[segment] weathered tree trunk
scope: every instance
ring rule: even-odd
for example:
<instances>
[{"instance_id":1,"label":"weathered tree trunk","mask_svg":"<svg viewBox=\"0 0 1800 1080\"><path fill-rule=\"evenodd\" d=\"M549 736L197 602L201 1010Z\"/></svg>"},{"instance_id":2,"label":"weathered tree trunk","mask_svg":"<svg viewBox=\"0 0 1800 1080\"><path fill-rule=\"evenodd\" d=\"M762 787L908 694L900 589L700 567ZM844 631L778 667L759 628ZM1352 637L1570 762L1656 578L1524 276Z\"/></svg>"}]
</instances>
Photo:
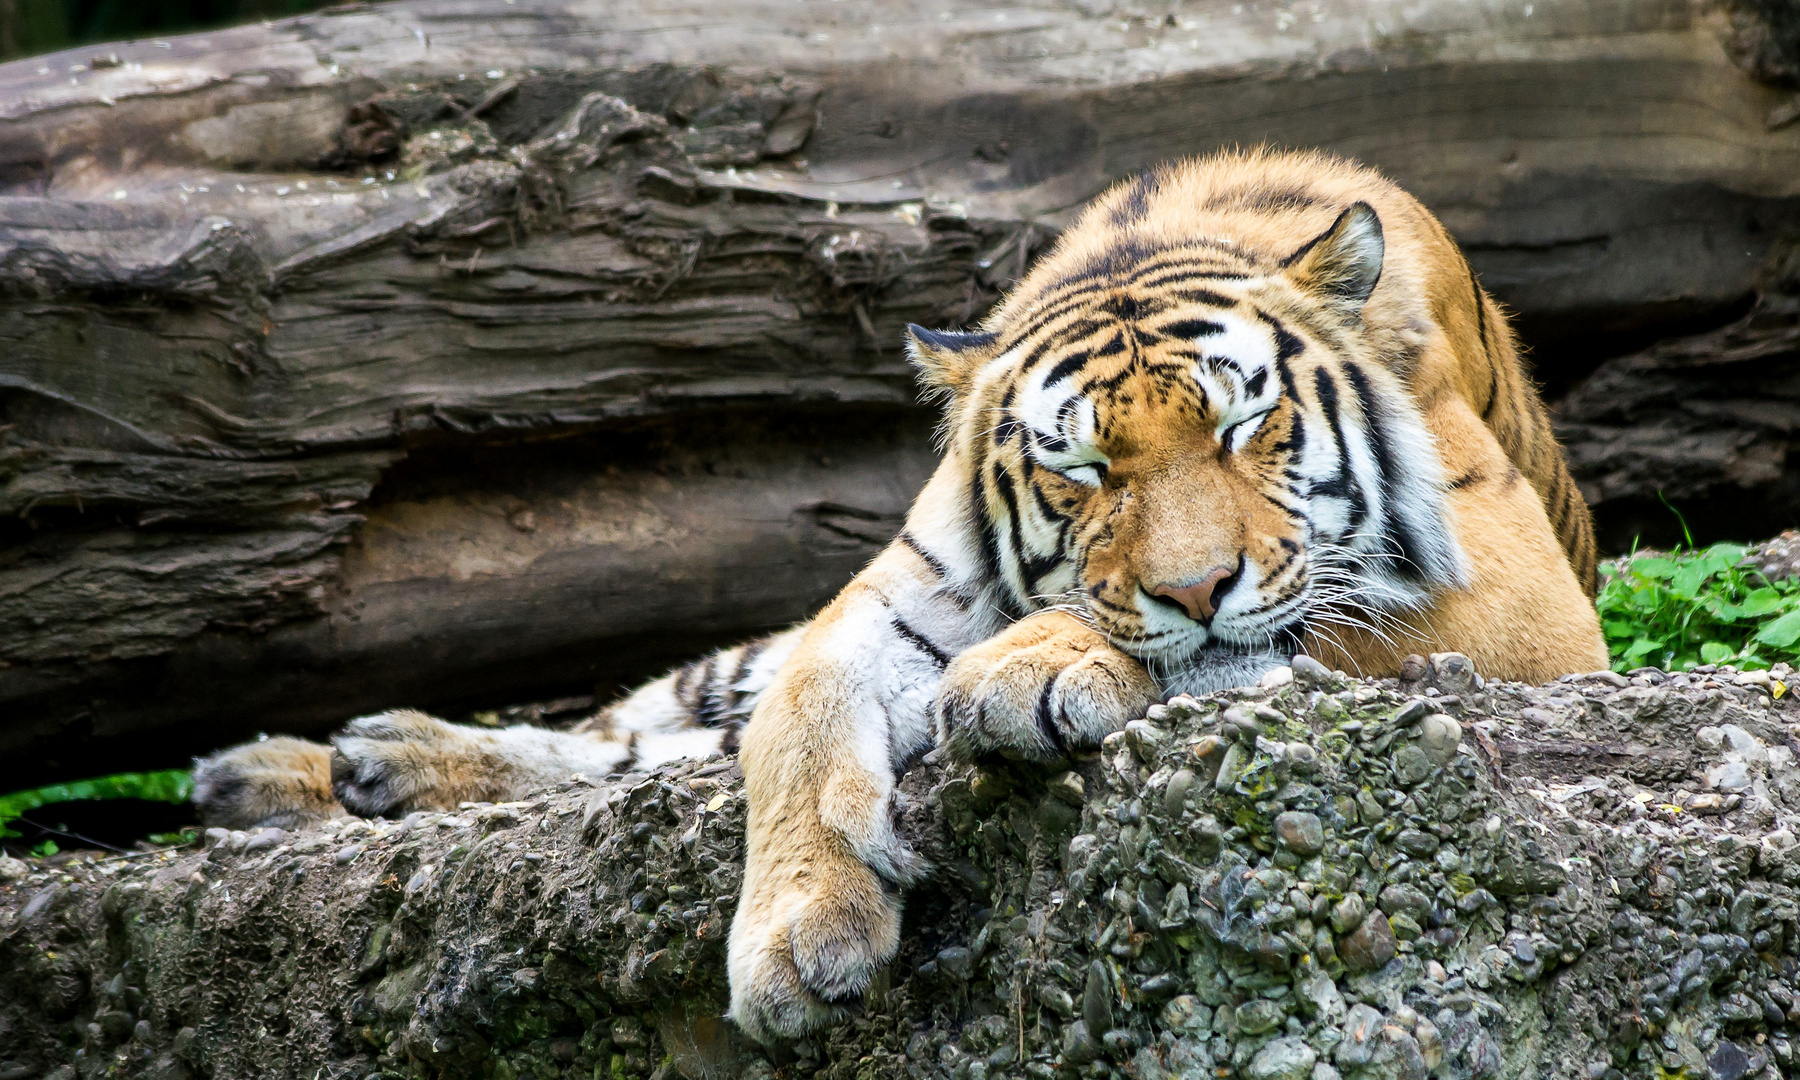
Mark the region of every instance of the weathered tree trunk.
<instances>
[{"instance_id":1,"label":"weathered tree trunk","mask_svg":"<svg viewBox=\"0 0 1800 1080\"><path fill-rule=\"evenodd\" d=\"M1777 1077L1794 1063L1800 971L1800 787L1794 710L1749 677L1577 678L1544 689L1474 684L1467 669L1443 663L1426 686L1320 678L1160 707L1063 775L921 767L907 776L903 829L938 869L911 897L901 953L856 1017L809 1045L762 1052L724 1023L724 944L739 885L744 801L734 760L694 763L595 785L579 780L529 801L384 822L339 821L299 833L217 834L208 850L0 869L0 1077L690 1077L1200 1078L1396 1080L1503 1077Z\"/></svg>"},{"instance_id":2,"label":"weathered tree trunk","mask_svg":"<svg viewBox=\"0 0 1800 1080\"><path fill-rule=\"evenodd\" d=\"M1739 70L1778 71L1753 10L1734 23L1679 0L1503 5L1446 0L1390 9L1337 0L1295 8L1090 3L1022 9L874 0L792 5L415 0L174 39L93 48L0 66L0 785L162 761L261 729L320 730L360 711L401 704L451 708L614 682L700 646L804 615L888 535L932 456L899 342L904 321L957 325L979 315L1081 201L1112 179L1175 155L1252 142L1327 146L1383 167L1444 217L1493 291L1515 307L1557 386L1589 370L1606 340L1736 315L1770 252L1800 219L1800 125L1768 127L1789 96Z\"/></svg>"}]
</instances>

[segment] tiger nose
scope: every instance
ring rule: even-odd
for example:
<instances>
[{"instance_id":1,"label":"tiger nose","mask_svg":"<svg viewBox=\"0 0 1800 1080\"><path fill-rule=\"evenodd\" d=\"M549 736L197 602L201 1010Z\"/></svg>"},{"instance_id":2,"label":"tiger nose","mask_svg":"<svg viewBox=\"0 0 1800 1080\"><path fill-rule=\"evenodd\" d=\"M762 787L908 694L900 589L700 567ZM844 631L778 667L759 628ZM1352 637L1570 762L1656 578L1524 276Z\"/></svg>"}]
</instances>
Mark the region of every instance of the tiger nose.
<instances>
[{"instance_id":1,"label":"tiger nose","mask_svg":"<svg viewBox=\"0 0 1800 1080\"><path fill-rule=\"evenodd\" d=\"M1221 592L1228 592L1237 571L1233 568L1217 567L1204 574L1198 581L1185 585L1159 584L1149 591L1152 596L1178 605L1195 621L1205 623L1216 614L1215 595Z\"/></svg>"}]
</instances>

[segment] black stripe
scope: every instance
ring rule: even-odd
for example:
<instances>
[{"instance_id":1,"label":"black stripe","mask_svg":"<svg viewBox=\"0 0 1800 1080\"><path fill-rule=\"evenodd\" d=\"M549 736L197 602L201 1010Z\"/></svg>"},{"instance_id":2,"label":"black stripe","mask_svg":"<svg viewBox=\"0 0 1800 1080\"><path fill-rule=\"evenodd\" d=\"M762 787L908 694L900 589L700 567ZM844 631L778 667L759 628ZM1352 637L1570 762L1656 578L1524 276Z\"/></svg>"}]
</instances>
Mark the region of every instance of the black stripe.
<instances>
[{"instance_id":1,"label":"black stripe","mask_svg":"<svg viewBox=\"0 0 1800 1080\"><path fill-rule=\"evenodd\" d=\"M1325 368L1317 368L1314 373L1314 380L1321 410L1327 418L1337 456L1337 471L1334 479L1314 486L1314 493L1346 498L1351 504L1352 524L1349 531L1352 535L1360 531L1368 516L1366 498L1359 483L1349 469L1345 438L1339 413L1340 403L1335 381Z\"/></svg>"},{"instance_id":2,"label":"black stripe","mask_svg":"<svg viewBox=\"0 0 1800 1080\"><path fill-rule=\"evenodd\" d=\"M1470 471L1450 482L1449 488L1459 490L1468 487L1480 482L1485 478L1483 473L1478 469L1471 469Z\"/></svg>"},{"instance_id":3,"label":"black stripe","mask_svg":"<svg viewBox=\"0 0 1800 1080\"><path fill-rule=\"evenodd\" d=\"M1035 711L1037 726L1059 755L1065 753L1066 749L1062 736L1056 728L1051 710L1051 698L1055 682L1055 675L1045 681Z\"/></svg>"},{"instance_id":4,"label":"black stripe","mask_svg":"<svg viewBox=\"0 0 1800 1080\"><path fill-rule=\"evenodd\" d=\"M896 613L892 619L892 625L896 632L920 651L926 654L940 670L948 666L951 660L950 656L923 635L914 629Z\"/></svg>"},{"instance_id":5,"label":"black stripe","mask_svg":"<svg viewBox=\"0 0 1800 1080\"><path fill-rule=\"evenodd\" d=\"M948 568L935 556L925 549L919 541L907 530L903 530L898 536L899 541L916 554L939 579L946 579L950 576Z\"/></svg>"},{"instance_id":6,"label":"black stripe","mask_svg":"<svg viewBox=\"0 0 1800 1080\"><path fill-rule=\"evenodd\" d=\"M1021 519L1017 498L1012 479L1001 463L995 461L991 468L992 480L1006 507L1008 518L1008 527L1012 554L1021 587L1031 584L1024 574L1024 562L1027 557L1022 536ZM1015 596L1015 601L1023 607L1029 607L1029 596ZM1001 582L1011 587L1006 575L1001 574Z\"/></svg>"},{"instance_id":7,"label":"black stripe","mask_svg":"<svg viewBox=\"0 0 1800 1080\"><path fill-rule=\"evenodd\" d=\"M1400 554L1412 576L1422 577L1424 573L1418 539L1408 525L1397 516L1395 489L1402 464L1396 459L1387 426L1386 409L1360 366L1347 361L1344 366L1358 399L1377 463L1378 479L1382 489L1383 536L1398 546Z\"/></svg>"},{"instance_id":8,"label":"black stripe","mask_svg":"<svg viewBox=\"0 0 1800 1080\"><path fill-rule=\"evenodd\" d=\"M970 478L969 487L973 523L978 531L982 568L981 581L994 581L1000 579L998 541L994 531L992 519L987 507L984 492L985 487L978 472ZM1008 592L1002 588L1000 595L1003 602L1010 599ZM1006 614L1016 614L1015 610Z\"/></svg>"},{"instance_id":9,"label":"black stripe","mask_svg":"<svg viewBox=\"0 0 1800 1080\"><path fill-rule=\"evenodd\" d=\"M1089 359L1089 354L1084 350L1067 357L1055 364L1047 374L1043 384L1046 389L1066 379L1083 368Z\"/></svg>"},{"instance_id":10,"label":"black stripe","mask_svg":"<svg viewBox=\"0 0 1800 1080\"><path fill-rule=\"evenodd\" d=\"M1220 335L1225 331L1224 325L1211 320L1201 319L1184 319L1158 328L1156 332L1165 337L1189 340Z\"/></svg>"}]
</instances>

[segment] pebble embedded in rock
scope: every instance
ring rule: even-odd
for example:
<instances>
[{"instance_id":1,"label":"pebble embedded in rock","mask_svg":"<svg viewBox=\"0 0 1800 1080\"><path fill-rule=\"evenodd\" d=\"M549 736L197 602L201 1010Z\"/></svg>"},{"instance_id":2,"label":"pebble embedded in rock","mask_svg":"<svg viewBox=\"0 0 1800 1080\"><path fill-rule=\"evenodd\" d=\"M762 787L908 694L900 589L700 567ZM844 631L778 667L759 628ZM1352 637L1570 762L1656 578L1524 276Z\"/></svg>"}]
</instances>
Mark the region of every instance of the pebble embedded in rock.
<instances>
[{"instance_id":1,"label":"pebble embedded in rock","mask_svg":"<svg viewBox=\"0 0 1800 1080\"><path fill-rule=\"evenodd\" d=\"M1478 688L1476 670L1470 658L1460 653L1449 652L1430 654L1427 677L1430 683L1446 694L1465 695L1472 693Z\"/></svg>"},{"instance_id":2,"label":"pebble embedded in rock","mask_svg":"<svg viewBox=\"0 0 1800 1080\"><path fill-rule=\"evenodd\" d=\"M1421 723L1420 747L1437 766L1447 764L1455 758L1462 736L1461 725L1453 718L1443 713L1435 713L1425 717Z\"/></svg>"},{"instance_id":3,"label":"pebble embedded in rock","mask_svg":"<svg viewBox=\"0 0 1800 1080\"><path fill-rule=\"evenodd\" d=\"M1378 910L1368 914L1359 927L1338 943L1338 955L1351 970L1375 970L1387 964L1397 954L1397 942L1387 916Z\"/></svg>"},{"instance_id":4,"label":"pebble embedded in rock","mask_svg":"<svg viewBox=\"0 0 1800 1080\"><path fill-rule=\"evenodd\" d=\"M351 844L337 851L334 857L336 863L340 865L348 865L353 862L362 854L364 849L361 845Z\"/></svg>"},{"instance_id":5,"label":"pebble embedded in rock","mask_svg":"<svg viewBox=\"0 0 1800 1080\"><path fill-rule=\"evenodd\" d=\"M1439 849L1441 843L1436 836L1416 829L1407 828L1402 830L1393 837L1393 845L1413 857L1422 859L1430 857Z\"/></svg>"},{"instance_id":6,"label":"pebble embedded in rock","mask_svg":"<svg viewBox=\"0 0 1800 1080\"><path fill-rule=\"evenodd\" d=\"M1275 831L1282 844L1289 850L1303 857L1314 855L1323 849L1324 841L1323 824L1317 815L1303 811L1285 811L1275 818Z\"/></svg>"},{"instance_id":7,"label":"pebble embedded in rock","mask_svg":"<svg viewBox=\"0 0 1800 1080\"><path fill-rule=\"evenodd\" d=\"M1365 905L1361 894L1352 892L1344 896L1333 908L1330 917L1333 928L1340 934L1346 934L1361 925L1366 915Z\"/></svg>"},{"instance_id":8,"label":"pebble embedded in rock","mask_svg":"<svg viewBox=\"0 0 1800 1080\"><path fill-rule=\"evenodd\" d=\"M936 957L939 969L958 981L967 981L973 975L975 959L973 953L967 947L953 946L941 950Z\"/></svg>"},{"instance_id":9,"label":"pebble embedded in rock","mask_svg":"<svg viewBox=\"0 0 1800 1080\"><path fill-rule=\"evenodd\" d=\"M1315 658L1304 654L1298 654L1291 659L1290 667L1296 681L1305 689L1330 681L1332 677L1332 671Z\"/></svg>"},{"instance_id":10,"label":"pebble embedded in rock","mask_svg":"<svg viewBox=\"0 0 1800 1080\"><path fill-rule=\"evenodd\" d=\"M1053 778L1047 785L1049 793L1065 802L1078 807L1085 803L1085 784L1080 774L1073 771L1066 771Z\"/></svg>"},{"instance_id":11,"label":"pebble embedded in rock","mask_svg":"<svg viewBox=\"0 0 1800 1080\"><path fill-rule=\"evenodd\" d=\"M1256 998L1237 1007L1235 1014L1236 1025L1239 1035L1255 1035L1271 1031L1280 1026L1286 1016L1285 1011L1277 1002L1262 998Z\"/></svg>"},{"instance_id":12,"label":"pebble embedded in rock","mask_svg":"<svg viewBox=\"0 0 1800 1080\"><path fill-rule=\"evenodd\" d=\"M1300 1038L1282 1037L1264 1044L1253 1056L1244 1073L1247 1080L1309 1080L1318 1056L1315 1050Z\"/></svg>"},{"instance_id":13,"label":"pebble embedded in rock","mask_svg":"<svg viewBox=\"0 0 1800 1080\"><path fill-rule=\"evenodd\" d=\"M1248 764L1252 753L1243 742L1232 742L1226 750L1220 763L1214 782L1215 789L1221 792L1230 791Z\"/></svg>"},{"instance_id":14,"label":"pebble embedded in rock","mask_svg":"<svg viewBox=\"0 0 1800 1080\"><path fill-rule=\"evenodd\" d=\"M1412 787L1422 782L1430 776L1436 765L1424 751L1414 744L1409 742L1396 750L1393 756L1393 773L1396 783L1403 787Z\"/></svg>"}]
</instances>

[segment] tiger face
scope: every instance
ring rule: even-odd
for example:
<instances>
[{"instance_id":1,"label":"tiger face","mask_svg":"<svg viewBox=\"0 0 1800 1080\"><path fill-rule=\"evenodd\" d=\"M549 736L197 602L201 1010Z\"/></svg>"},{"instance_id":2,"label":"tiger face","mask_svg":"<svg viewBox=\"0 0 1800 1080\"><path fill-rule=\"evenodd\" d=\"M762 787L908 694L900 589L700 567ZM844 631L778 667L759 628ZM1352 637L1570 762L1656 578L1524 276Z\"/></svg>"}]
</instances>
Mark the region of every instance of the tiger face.
<instances>
[{"instance_id":1,"label":"tiger face","mask_svg":"<svg viewBox=\"0 0 1800 1080\"><path fill-rule=\"evenodd\" d=\"M1380 631L1383 614L1423 606L1435 589L1465 582L1464 558L1450 522L1446 486L1430 436L1399 372L1362 330L1358 314L1381 278L1382 232L1374 210L1358 202L1316 239L1272 266L1218 243L1172 244L1120 258L1046 260L1054 270L1028 278L982 334L913 333L914 355L953 396L949 423L967 450L982 548L1020 614L1052 606L1075 612L1173 689L1201 690L1241 684L1298 651L1303 636L1347 625Z\"/></svg>"}]
</instances>

